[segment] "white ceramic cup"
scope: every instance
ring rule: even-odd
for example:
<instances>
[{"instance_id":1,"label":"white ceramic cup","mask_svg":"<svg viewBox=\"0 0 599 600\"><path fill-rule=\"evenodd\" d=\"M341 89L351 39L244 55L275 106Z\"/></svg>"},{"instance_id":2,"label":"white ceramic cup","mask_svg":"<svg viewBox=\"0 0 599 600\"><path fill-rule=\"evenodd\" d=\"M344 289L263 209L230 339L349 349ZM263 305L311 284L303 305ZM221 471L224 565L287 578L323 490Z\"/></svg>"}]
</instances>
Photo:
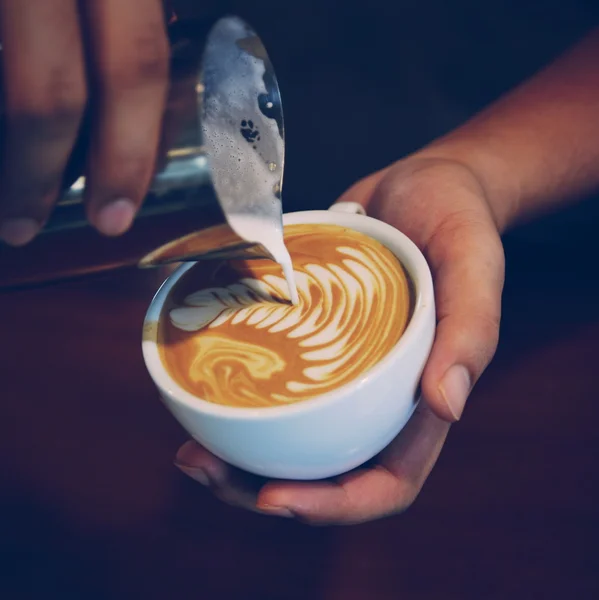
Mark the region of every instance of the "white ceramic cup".
<instances>
[{"instance_id":1,"label":"white ceramic cup","mask_svg":"<svg viewBox=\"0 0 599 600\"><path fill-rule=\"evenodd\" d=\"M225 461L247 471L267 477L304 480L326 478L349 471L375 456L395 438L410 418L419 400L419 381L433 343L436 322L432 277L426 261L420 251L405 235L386 223L357 213L348 206L335 205L334 210L297 212L284 215L284 224L337 224L363 233L381 242L397 256L407 270L415 288L415 302L413 314L402 337L387 355L363 375L331 392L287 406L262 408L241 408L218 405L194 396L176 383L163 366L156 342L156 326L164 302L172 287L193 264L183 264L164 283L152 301L145 318L143 353L147 368L166 406L185 429L197 442Z\"/></svg>"}]
</instances>

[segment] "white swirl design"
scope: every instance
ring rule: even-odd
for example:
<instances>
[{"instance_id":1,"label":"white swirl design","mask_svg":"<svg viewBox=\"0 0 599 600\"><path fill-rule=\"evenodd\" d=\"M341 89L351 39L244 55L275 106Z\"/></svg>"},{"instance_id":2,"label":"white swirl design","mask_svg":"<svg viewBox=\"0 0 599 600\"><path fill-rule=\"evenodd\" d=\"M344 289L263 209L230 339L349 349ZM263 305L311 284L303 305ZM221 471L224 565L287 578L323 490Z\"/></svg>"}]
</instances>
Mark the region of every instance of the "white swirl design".
<instances>
[{"instance_id":1,"label":"white swirl design","mask_svg":"<svg viewBox=\"0 0 599 600\"><path fill-rule=\"evenodd\" d=\"M300 302L296 306L286 303L287 289L285 280L268 261L247 262L237 274L237 280L224 285L208 287L186 295L169 310L170 331L178 330L181 344L192 347L188 353L187 386L200 396L219 403L246 406L263 406L285 404L314 396L338 387L360 375L382 358L397 341L405 328L410 310L409 286L404 271L395 257L379 243L361 234L335 226L297 226L286 229L287 244L291 254ZM315 247L323 258L312 256Z\"/></svg>"}]
</instances>

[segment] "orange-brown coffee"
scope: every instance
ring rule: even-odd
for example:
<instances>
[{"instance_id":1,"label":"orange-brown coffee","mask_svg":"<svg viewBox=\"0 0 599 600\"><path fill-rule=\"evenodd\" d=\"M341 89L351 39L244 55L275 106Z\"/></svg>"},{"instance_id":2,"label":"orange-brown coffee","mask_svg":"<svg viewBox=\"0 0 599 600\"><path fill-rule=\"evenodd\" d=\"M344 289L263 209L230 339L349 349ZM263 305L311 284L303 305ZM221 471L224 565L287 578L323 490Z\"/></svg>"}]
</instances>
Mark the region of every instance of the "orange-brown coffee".
<instances>
[{"instance_id":1,"label":"orange-brown coffee","mask_svg":"<svg viewBox=\"0 0 599 600\"><path fill-rule=\"evenodd\" d=\"M183 275L168 297L159 324L159 345L163 364L177 383L196 396L215 403L240 407L263 407L285 405L331 391L362 375L388 353L402 335L411 314L410 285L404 269L395 256L380 243L361 233L335 225L308 224L285 227L285 240L293 261L300 302L296 307L288 302L285 281L277 264L267 260L200 262Z\"/></svg>"}]
</instances>

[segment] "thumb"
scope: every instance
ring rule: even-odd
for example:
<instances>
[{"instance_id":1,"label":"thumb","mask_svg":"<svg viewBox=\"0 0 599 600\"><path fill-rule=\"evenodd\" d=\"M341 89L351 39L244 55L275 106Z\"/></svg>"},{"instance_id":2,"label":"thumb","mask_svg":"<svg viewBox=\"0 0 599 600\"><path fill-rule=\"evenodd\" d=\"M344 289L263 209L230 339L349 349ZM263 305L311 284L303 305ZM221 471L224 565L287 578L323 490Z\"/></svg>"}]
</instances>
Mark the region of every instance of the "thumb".
<instances>
[{"instance_id":1,"label":"thumb","mask_svg":"<svg viewBox=\"0 0 599 600\"><path fill-rule=\"evenodd\" d=\"M496 229L490 218L482 212L479 216L456 214L445 221L437 228L425 249L435 280L438 325L434 344L422 377L422 388L424 399L437 415L446 420L454 421L460 418L470 391L494 355L498 341L501 310L501 296L504 279L504 257L502 245Z\"/></svg>"},{"instance_id":2,"label":"thumb","mask_svg":"<svg viewBox=\"0 0 599 600\"><path fill-rule=\"evenodd\" d=\"M446 421L455 421L460 418L470 391L494 355L498 340L504 272L504 254L497 228L482 194L482 190L469 171L443 161L403 161L359 181L339 198L339 202L358 202L371 214L397 227L415 242L425 254L433 273L437 314L437 327L435 341L422 377L422 391L424 399L434 414Z\"/></svg>"}]
</instances>

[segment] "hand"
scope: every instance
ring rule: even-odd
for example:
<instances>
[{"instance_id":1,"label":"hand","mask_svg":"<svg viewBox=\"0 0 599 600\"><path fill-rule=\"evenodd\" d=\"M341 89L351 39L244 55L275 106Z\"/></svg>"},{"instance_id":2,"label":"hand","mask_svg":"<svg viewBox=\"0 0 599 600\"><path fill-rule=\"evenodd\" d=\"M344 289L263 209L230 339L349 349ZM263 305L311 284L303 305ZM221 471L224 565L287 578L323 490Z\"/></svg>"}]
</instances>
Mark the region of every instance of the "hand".
<instances>
[{"instance_id":1,"label":"hand","mask_svg":"<svg viewBox=\"0 0 599 600\"><path fill-rule=\"evenodd\" d=\"M468 395L494 354L498 338L504 270L504 256L498 230L484 190L473 172L460 163L441 159L411 157L359 182L341 197L340 201L360 202L370 214L393 225L405 233L423 250L432 269L436 290L438 322L435 342L422 379L423 403L397 438L368 466L326 482L301 482L265 481L242 472L222 462L194 442L189 442L180 449L175 464L184 472L205 485L224 501L261 512L297 518L315 524L348 524L366 521L403 511L414 501L437 459L452 422L460 418Z\"/></svg>"},{"instance_id":2,"label":"hand","mask_svg":"<svg viewBox=\"0 0 599 600\"><path fill-rule=\"evenodd\" d=\"M105 235L118 235L128 229L147 191L153 174L168 83L168 46L161 0L0 0L0 33L4 88L3 156L0 166L0 238L11 245L23 245L33 239L50 215L89 100L92 124L88 153L86 207L90 222Z\"/></svg>"}]
</instances>

